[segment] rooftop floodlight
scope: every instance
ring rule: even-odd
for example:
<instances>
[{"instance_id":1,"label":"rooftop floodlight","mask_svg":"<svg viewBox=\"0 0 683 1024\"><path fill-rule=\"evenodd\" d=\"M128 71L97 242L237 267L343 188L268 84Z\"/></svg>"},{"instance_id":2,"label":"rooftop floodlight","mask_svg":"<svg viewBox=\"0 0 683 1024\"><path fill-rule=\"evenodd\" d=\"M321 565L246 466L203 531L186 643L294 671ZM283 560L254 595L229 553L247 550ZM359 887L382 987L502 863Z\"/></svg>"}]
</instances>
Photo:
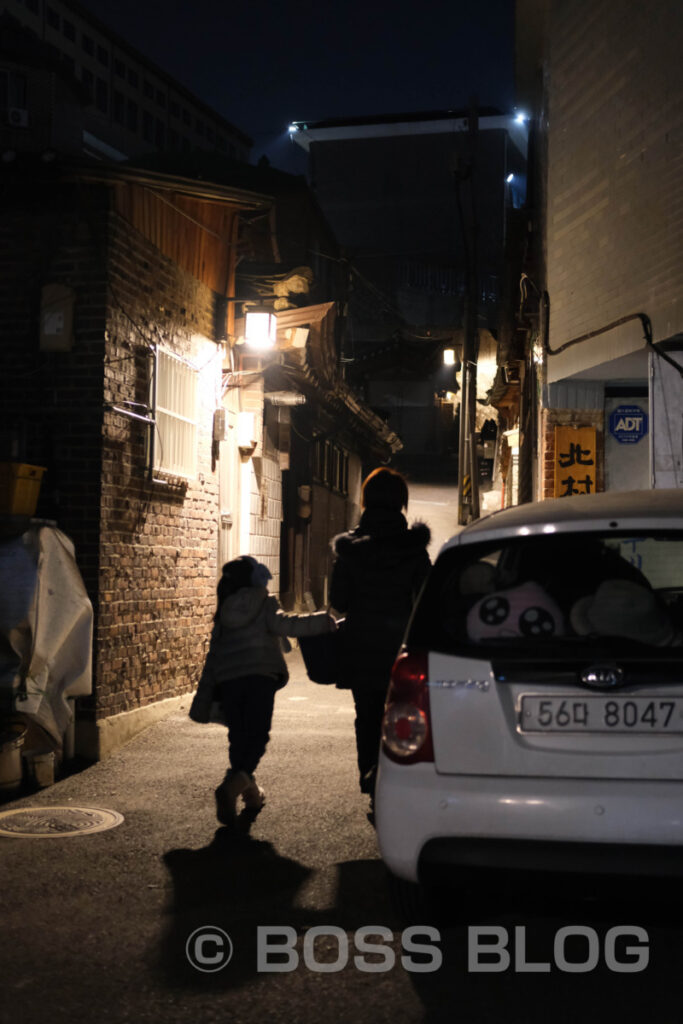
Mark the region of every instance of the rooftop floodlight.
<instances>
[{"instance_id":1,"label":"rooftop floodlight","mask_svg":"<svg viewBox=\"0 0 683 1024\"><path fill-rule=\"evenodd\" d=\"M528 120L528 116L522 112L518 112L515 116L514 120L516 124L524 124Z\"/></svg>"},{"instance_id":2,"label":"rooftop floodlight","mask_svg":"<svg viewBox=\"0 0 683 1024\"><path fill-rule=\"evenodd\" d=\"M510 183L512 182L514 178L514 174L513 173L509 173L506 178L506 183Z\"/></svg>"},{"instance_id":3,"label":"rooftop floodlight","mask_svg":"<svg viewBox=\"0 0 683 1024\"><path fill-rule=\"evenodd\" d=\"M257 350L265 350L274 349L276 342L277 318L271 308L260 306L247 307L245 315L245 342L251 348Z\"/></svg>"}]
</instances>

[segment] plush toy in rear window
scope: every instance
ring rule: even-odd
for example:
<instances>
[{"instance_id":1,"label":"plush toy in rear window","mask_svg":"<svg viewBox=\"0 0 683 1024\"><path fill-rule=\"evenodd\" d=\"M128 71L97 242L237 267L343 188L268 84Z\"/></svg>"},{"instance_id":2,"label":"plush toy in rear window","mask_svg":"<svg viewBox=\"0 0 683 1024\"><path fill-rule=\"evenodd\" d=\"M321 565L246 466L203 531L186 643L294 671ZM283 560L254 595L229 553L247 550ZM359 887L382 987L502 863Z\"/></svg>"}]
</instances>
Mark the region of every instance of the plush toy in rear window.
<instances>
[{"instance_id":1,"label":"plush toy in rear window","mask_svg":"<svg viewBox=\"0 0 683 1024\"><path fill-rule=\"evenodd\" d=\"M467 617L467 631L469 639L479 642L489 639L520 638L537 639L565 634L564 617L558 605L539 584L529 581L515 587L494 592L480 599L470 610Z\"/></svg>"},{"instance_id":2,"label":"plush toy in rear window","mask_svg":"<svg viewBox=\"0 0 683 1024\"><path fill-rule=\"evenodd\" d=\"M611 579L603 582L593 595L581 598L573 605L570 615L572 626L578 635L611 636L624 637L654 646L681 645L681 635L676 630L665 607L661 604L652 590L627 580Z\"/></svg>"}]
</instances>

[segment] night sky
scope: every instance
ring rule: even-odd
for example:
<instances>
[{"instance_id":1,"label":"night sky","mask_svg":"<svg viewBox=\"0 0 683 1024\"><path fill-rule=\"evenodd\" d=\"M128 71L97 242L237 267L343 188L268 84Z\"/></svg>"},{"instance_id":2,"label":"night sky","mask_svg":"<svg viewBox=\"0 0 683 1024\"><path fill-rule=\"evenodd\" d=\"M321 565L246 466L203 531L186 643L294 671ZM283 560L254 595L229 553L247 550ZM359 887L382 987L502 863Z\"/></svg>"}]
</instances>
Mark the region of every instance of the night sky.
<instances>
[{"instance_id":1,"label":"night sky","mask_svg":"<svg viewBox=\"0 0 683 1024\"><path fill-rule=\"evenodd\" d=\"M425 0L402 5L395 0L300 0L296 3L273 2L218 3L214 0L165 0L163 6L132 0L80 0L84 6L254 140L253 161L265 152L275 166L304 173L305 156L286 134L289 122L369 114L466 108L473 94L481 105L511 110L513 102L513 0L480 0L476 2Z\"/></svg>"}]
</instances>

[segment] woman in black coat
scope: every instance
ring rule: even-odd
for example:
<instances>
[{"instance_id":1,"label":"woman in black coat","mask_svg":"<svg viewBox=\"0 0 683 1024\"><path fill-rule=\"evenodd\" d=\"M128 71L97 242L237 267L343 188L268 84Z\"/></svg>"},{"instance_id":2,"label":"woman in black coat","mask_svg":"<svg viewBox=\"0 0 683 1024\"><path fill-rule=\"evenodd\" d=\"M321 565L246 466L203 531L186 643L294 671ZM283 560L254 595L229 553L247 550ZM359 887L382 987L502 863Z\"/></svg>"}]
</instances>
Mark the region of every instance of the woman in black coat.
<instances>
[{"instance_id":1,"label":"woman in black coat","mask_svg":"<svg viewBox=\"0 0 683 1024\"><path fill-rule=\"evenodd\" d=\"M384 705L392 667L398 653L413 605L431 565L427 550L430 538L429 528L421 522L409 527L402 511L408 505L408 488L401 474L389 468L378 468L368 476L362 486L362 516L356 529L333 538L332 545L336 558L332 573L329 598L334 610L345 615L340 684L352 689L356 713L355 727L361 791L373 797Z\"/></svg>"}]
</instances>

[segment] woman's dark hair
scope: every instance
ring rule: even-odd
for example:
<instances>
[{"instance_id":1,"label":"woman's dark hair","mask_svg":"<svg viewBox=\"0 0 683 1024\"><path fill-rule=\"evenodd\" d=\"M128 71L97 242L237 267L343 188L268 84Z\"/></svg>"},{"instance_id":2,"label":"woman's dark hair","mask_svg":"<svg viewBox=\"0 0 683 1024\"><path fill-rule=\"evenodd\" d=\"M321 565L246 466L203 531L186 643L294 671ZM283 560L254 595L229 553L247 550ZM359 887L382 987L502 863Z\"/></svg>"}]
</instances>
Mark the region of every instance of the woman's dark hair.
<instances>
[{"instance_id":1,"label":"woman's dark hair","mask_svg":"<svg viewBox=\"0 0 683 1024\"><path fill-rule=\"evenodd\" d=\"M371 472L362 484L361 501L363 509L375 509L379 508L400 511L408 506L408 488L405 478L396 470L386 467L380 467Z\"/></svg>"},{"instance_id":2,"label":"woman's dark hair","mask_svg":"<svg viewBox=\"0 0 683 1024\"><path fill-rule=\"evenodd\" d=\"M222 574L217 586L217 607L214 616L214 622L218 622L222 602L238 590L251 584L251 578L255 564L254 560L246 556L241 556L223 565Z\"/></svg>"}]
</instances>

